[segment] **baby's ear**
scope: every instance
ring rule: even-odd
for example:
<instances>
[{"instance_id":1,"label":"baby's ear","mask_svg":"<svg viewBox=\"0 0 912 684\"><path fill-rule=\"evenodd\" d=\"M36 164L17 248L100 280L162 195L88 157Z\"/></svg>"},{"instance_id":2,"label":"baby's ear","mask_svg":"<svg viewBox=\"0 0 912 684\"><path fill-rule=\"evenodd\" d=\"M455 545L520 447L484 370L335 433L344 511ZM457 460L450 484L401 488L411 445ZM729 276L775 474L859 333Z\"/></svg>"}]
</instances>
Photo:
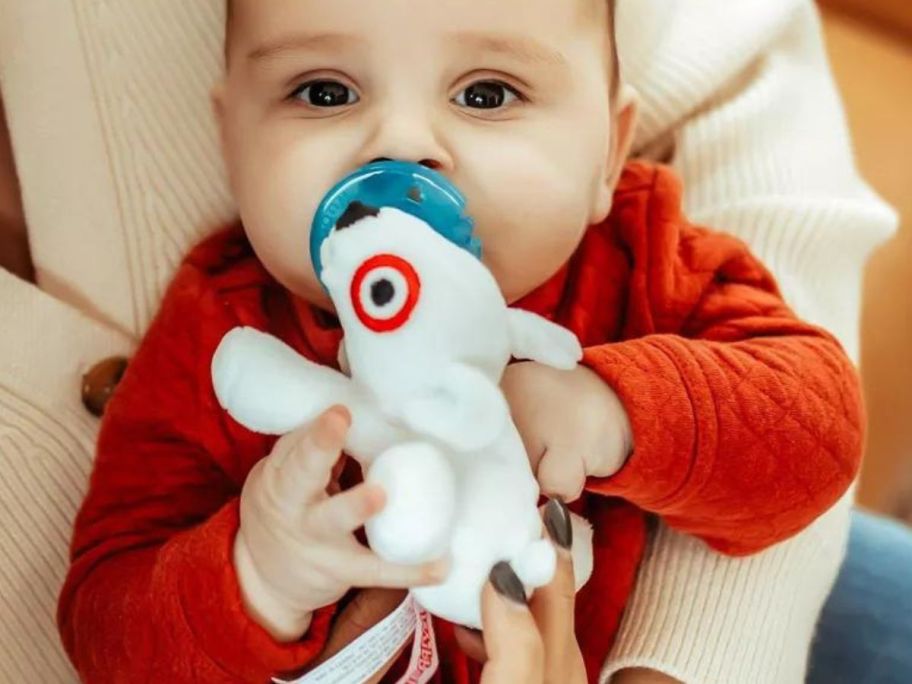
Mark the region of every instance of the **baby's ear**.
<instances>
[{"instance_id":1,"label":"baby's ear","mask_svg":"<svg viewBox=\"0 0 912 684\"><path fill-rule=\"evenodd\" d=\"M624 167L629 159L634 141L639 117L639 108L640 96L634 87L626 83L622 84L616 97L615 108L614 153L611 165L612 170L611 187L616 186Z\"/></svg>"},{"instance_id":2,"label":"baby's ear","mask_svg":"<svg viewBox=\"0 0 912 684\"><path fill-rule=\"evenodd\" d=\"M508 309L508 321L512 356L517 359L534 361L561 370L573 370L581 360L583 353L578 339L572 332L537 315L517 309Z\"/></svg>"},{"instance_id":3,"label":"baby's ear","mask_svg":"<svg viewBox=\"0 0 912 684\"><path fill-rule=\"evenodd\" d=\"M589 219L589 224L597 224L605 220L611 211L616 187L630 155L635 136L639 113L639 94L630 84L622 83L612 105L611 143L609 155L606 160L602 176Z\"/></svg>"}]
</instances>

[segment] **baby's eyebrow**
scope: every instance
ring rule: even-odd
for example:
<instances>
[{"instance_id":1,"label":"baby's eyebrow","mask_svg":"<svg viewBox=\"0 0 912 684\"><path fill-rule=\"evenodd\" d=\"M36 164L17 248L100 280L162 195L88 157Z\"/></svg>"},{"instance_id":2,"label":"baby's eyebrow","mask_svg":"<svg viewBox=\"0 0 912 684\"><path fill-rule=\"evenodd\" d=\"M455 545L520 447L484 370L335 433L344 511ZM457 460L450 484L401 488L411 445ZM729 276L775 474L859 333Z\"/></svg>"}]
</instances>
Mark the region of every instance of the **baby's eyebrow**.
<instances>
[{"instance_id":1,"label":"baby's eyebrow","mask_svg":"<svg viewBox=\"0 0 912 684\"><path fill-rule=\"evenodd\" d=\"M286 52L326 50L333 50L351 46L359 42L355 36L338 33L304 34L299 33L283 37L251 50L246 58L251 61L259 61L271 58Z\"/></svg>"},{"instance_id":2,"label":"baby's eyebrow","mask_svg":"<svg viewBox=\"0 0 912 684\"><path fill-rule=\"evenodd\" d=\"M474 51L500 54L533 64L552 66L567 67L567 60L559 51L552 49L533 39L523 36L495 35L462 32L451 34L454 42L462 48Z\"/></svg>"}]
</instances>

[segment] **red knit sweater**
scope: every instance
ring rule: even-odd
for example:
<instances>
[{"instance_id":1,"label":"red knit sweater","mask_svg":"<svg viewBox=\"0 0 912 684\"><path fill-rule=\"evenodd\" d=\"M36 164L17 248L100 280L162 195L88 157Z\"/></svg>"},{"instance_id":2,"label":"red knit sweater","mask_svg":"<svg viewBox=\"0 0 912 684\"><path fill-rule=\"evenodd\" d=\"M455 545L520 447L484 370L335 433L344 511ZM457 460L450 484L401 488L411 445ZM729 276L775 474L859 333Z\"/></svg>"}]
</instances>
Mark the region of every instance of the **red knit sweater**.
<instances>
[{"instance_id":1,"label":"red knit sweater","mask_svg":"<svg viewBox=\"0 0 912 684\"><path fill-rule=\"evenodd\" d=\"M637 447L625 467L613 478L590 481L580 507L595 527L595 571L578 600L577 632L592 681L609 651L644 548L647 516L660 515L669 526L698 537L722 553L752 554L796 533L837 501L854 478L861 453L863 420L857 376L834 338L796 319L784 304L769 273L734 239L690 226L681 214L681 188L668 169L634 162L625 170L610 219L590 229L568 266L520 304L574 330L585 348L585 362L616 390L629 414ZM274 440L246 431L219 410L210 381L210 359L223 334L236 325L253 326L277 335L310 358L332 366L341 332L305 304L290 297L260 265L239 228L206 239L184 262L104 417L90 488L75 525L71 566L59 603L59 624L65 647L85 682L264 683L275 673L297 670L319 655L334 616L332 606L318 612L307 635L299 643L278 644L244 613L230 555L238 523L238 496L249 469L269 452ZM454 646L450 627L437 624L442 683L474 681L479 673Z\"/></svg>"}]
</instances>

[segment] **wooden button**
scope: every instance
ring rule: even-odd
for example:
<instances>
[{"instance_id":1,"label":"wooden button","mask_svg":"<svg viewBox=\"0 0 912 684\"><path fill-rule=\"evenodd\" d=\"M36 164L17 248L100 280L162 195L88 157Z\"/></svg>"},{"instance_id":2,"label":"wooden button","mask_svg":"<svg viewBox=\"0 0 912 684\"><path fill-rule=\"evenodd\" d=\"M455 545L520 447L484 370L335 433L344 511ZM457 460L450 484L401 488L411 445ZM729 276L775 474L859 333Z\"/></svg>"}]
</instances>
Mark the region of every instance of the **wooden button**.
<instances>
[{"instance_id":1,"label":"wooden button","mask_svg":"<svg viewBox=\"0 0 912 684\"><path fill-rule=\"evenodd\" d=\"M106 405L122 377L128 365L128 359L121 357L111 357L100 362L94 366L83 376L82 391L82 401L87 410L94 416L99 417L103 415Z\"/></svg>"}]
</instances>

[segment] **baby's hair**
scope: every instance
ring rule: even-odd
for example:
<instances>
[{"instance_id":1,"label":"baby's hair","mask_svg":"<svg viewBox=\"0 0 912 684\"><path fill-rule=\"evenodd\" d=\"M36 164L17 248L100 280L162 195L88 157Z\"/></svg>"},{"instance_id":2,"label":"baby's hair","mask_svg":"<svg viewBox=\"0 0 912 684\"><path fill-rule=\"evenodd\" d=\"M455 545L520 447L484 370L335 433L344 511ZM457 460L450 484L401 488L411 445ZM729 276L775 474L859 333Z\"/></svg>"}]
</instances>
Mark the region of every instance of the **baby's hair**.
<instances>
[{"instance_id":1,"label":"baby's hair","mask_svg":"<svg viewBox=\"0 0 912 684\"><path fill-rule=\"evenodd\" d=\"M620 65L617 47L615 29L616 0L606 0L608 13L607 17L609 34L611 47L611 91L613 96L617 93L620 83ZM226 0L226 40L225 44L226 56L228 43L227 36L230 31L231 22L233 17L234 0Z\"/></svg>"}]
</instances>

